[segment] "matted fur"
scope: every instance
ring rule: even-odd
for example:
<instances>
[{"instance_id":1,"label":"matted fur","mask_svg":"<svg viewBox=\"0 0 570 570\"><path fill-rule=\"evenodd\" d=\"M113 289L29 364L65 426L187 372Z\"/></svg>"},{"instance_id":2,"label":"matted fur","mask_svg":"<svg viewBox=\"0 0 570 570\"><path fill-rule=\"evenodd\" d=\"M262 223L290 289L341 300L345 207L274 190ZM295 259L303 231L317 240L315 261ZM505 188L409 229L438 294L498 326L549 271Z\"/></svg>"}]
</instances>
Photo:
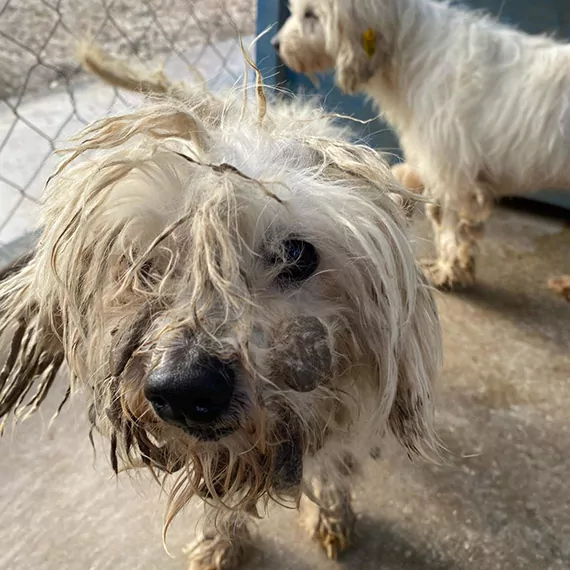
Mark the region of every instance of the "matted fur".
<instances>
[{"instance_id":1,"label":"matted fur","mask_svg":"<svg viewBox=\"0 0 570 570\"><path fill-rule=\"evenodd\" d=\"M91 424L109 438L113 469L143 466L173 474L166 525L194 494L215 506L217 514L254 511L259 500L299 498L301 483L296 462L320 452L336 462L344 447L363 454L389 429L411 454L432 455L437 446L434 432L432 386L441 365L441 339L434 301L413 257L402 211L390 195L406 196L379 154L367 147L348 142L348 134L319 109L296 103L267 104L259 84L255 100L245 100L242 91L218 97L197 86L175 88L160 82L162 95L132 112L96 122L81 133L47 186L40 222L42 234L34 253L0 281L0 331L12 343L0 382L0 416L27 411L24 396L36 382L39 387L33 406L42 402L62 361L68 366L71 386L80 386L87 399ZM230 419L235 430L218 441L201 441L160 420L143 394L145 380L154 368L188 348L188 337L209 353L235 363L239 373ZM310 391L293 391L275 371L291 355L290 331L307 323L318 323L332 360L330 377ZM275 281L283 265L273 260L284 240L293 236L312 242L320 256L319 271L301 285L283 289ZM107 81L120 68L95 57ZM134 77L128 73L120 80L124 85Z\"/></svg>"},{"instance_id":2,"label":"matted fur","mask_svg":"<svg viewBox=\"0 0 570 570\"><path fill-rule=\"evenodd\" d=\"M473 281L476 242L496 197L543 188L570 188L570 45L544 36L532 36L502 24L484 14L435 0L292 0L292 14L278 34L279 52L287 65L300 72L312 73L335 68L338 85L346 92L364 92L377 102L383 116L396 131L410 169L438 204L430 213L436 234L438 261L426 267L433 284L444 286L467 285Z\"/></svg>"}]
</instances>

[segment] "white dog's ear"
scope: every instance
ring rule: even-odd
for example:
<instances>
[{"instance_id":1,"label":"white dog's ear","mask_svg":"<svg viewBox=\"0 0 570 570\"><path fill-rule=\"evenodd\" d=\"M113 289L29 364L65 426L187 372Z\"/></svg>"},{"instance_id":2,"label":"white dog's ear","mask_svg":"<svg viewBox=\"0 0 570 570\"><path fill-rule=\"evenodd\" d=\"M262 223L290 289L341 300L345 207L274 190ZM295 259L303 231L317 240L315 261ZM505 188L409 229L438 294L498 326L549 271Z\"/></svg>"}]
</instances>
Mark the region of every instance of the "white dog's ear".
<instances>
[{"instance_id":1,"label":"white dog's ear","mask_svg":"<svg viewBox=\"0 0 570 570\"><path fill-rule=\"evenodd\" d=\"M332 11L324 20L326 49L335 59L336 80L337 84L342 91L349 94L359 92L382 66L388 57L388 47L384 36L373 26L373 21L367 21L355 3L337 3Z\"/></svg>"},{"instance_id":2,"label":"white dog's ear","mask_svg":"<svg viewBox=\"0 0 570 570\"><path fill-rule=\"evenodd\" d=\"M399 372L395 397L389 417L389 427L397 439L408 451L411 456L419 455L431 459L437 458L439 446L434 427L434 385L440 373L442 361L441 333L434 300L419 269L418 276L421 283L416 293L414 304L410 309L410 317L402 333L398 359Z\"/></svg>"},{"instance_id":3,"label":"white dog's ear","mask_svg":"<svg viewBox=\"0 0 570 570\"><path fill-rule=\"evenodd\" d=\"M338 182L344 178L369 203L375 204L375 211L366 209L361 230L352 247L354 252L360 252L362 260L368 260L361 273L370 277L370 283L361 289L355 284L347 286L357 305L364 308L361 319L370 350L381 355L379 365L380 375L390 378L387 386L392 386L391 406L387 410L389 428L399 441L411 454L432 457L437 456L438 445L434 429L433 387L440 373L442 358L441 334L435 301L423 274L415 263L409 240L403 229L404 224L401 198L408 198L380 154L369 147L328 140L310 141L334 173L331 178ZM386 331L386 322L391 322L391 330L396 337L387 344L381 331ZM353 214L351 224L358 218ZM374 330L380 335L375 339Z\"/></svg>"},{"instance_id":4,"label":"white dog's ear","mask_svg":"<svg viewBox=\"0 0 570 570\"><path fill-rule=\"evenodd\" d=\"M63 348L54 328L58 316L55 311L49 320L43 317L35 295L35 255L31 252L0 272L0 346L4 347L8 344L8 351L2 353L2 365L0 369L0 435L5 423L5 418L11 413L15 413L16 418L34 412L44 401L64 360ZM36 392L25 401L35 383Z\"/></svg>"},{"instance_id":5,"label":"white dog's ear","mask_svg":"<svg viewBox=\"0 0 570 570\"><path fill-rule=\"evenodd\" d=\"M324 145L322 140L306 143L315 147L326 156L328 164L335 169L335 175L337 179L342 176L357 177L361 179L370 186L367 197L382 207L387 206L383 197L384 193L396 205L408 222L412 216L416 203L416 194L402 185L400 179L396 176L395 167L390 170L381 153L364 145L359 146L343 144L336 140L333 144Z\"/></svg>"}]
</instances>

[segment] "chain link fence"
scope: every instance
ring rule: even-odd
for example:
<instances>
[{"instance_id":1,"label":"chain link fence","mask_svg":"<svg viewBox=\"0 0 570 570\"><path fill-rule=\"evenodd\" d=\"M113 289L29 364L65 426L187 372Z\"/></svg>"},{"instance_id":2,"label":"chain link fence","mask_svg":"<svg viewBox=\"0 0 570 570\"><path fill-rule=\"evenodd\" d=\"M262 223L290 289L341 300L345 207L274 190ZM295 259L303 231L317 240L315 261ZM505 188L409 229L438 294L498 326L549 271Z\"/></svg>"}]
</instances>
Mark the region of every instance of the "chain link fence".
<instances>
[{"instance_id":1,"label":"chain link fence","mask_svg":"<svg viewBox=\"0 0 570 570\"><path fill-rule=\"evenodd\" d=\"M137 100L137 96L115 90L84 75L75 56L79 41L92 41L108 53L135 58L148 67L162 66L169 77L176 80L192 78L191 69L198 69L214 89L240 81L244 69L239 46L239 36L253 35L256 5L255 0L0 0L0 265L7 259L9 250L31 230L36 219L39 201L45 182L57 161L52 154L58 143L94 119L123 110Z\"/></svg>"}]
</instances>

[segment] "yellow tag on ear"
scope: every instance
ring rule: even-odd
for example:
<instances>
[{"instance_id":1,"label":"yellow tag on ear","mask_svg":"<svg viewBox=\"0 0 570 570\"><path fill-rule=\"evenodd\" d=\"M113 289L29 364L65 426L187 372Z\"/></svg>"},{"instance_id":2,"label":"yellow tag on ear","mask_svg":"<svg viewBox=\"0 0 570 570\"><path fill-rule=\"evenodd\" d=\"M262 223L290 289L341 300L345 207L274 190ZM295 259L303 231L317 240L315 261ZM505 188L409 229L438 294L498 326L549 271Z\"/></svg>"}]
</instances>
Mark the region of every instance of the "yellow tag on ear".
<instances>
[{"instance_id":1,"label":"yellow tag on ear","mask_svg":"<svg viewBox=\"0 0 570 570\"><path fill-rule=\"evenodd\" d=\"M376 50L376 35L375 31L371 28L369 28L362 33L362 45L366 54L370 57L372 57Z\"/></svg>"}]
</instances>

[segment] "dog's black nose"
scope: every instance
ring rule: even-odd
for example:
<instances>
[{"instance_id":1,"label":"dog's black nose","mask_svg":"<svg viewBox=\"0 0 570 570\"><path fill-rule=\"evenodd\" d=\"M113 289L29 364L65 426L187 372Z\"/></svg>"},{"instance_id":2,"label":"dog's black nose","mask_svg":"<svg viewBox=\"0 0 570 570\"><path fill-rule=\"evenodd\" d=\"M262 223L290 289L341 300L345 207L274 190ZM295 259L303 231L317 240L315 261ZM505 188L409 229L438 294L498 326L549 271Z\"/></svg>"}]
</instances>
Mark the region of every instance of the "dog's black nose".
<instances>
[{"instance_id":1,"label":"dog's black nose","mask_svg":"<svg viewBox=\"0 0 570 570\"><path fill-rule=\"evenodd\" d=\"M271 41L271 44L276 51L278 52L280 47L280 42L278 36L274 36Z\"/></svg>"},{"instance_id":2,"label":"dog's black nose","mask_svg":"<svg viewBox=\"0 0 570 570\"><path fill-rule=\"evenodd\" d=\"M227 412L231 402L235 385L235 372L231 364L212 356L207 356L196 360L191 363L170 364L158 367L149 375L143 392L159 417L165 421L183 427L190 427L197 424L204 426L212 424L218 420Z\"/></svg>"}]
</instances>

